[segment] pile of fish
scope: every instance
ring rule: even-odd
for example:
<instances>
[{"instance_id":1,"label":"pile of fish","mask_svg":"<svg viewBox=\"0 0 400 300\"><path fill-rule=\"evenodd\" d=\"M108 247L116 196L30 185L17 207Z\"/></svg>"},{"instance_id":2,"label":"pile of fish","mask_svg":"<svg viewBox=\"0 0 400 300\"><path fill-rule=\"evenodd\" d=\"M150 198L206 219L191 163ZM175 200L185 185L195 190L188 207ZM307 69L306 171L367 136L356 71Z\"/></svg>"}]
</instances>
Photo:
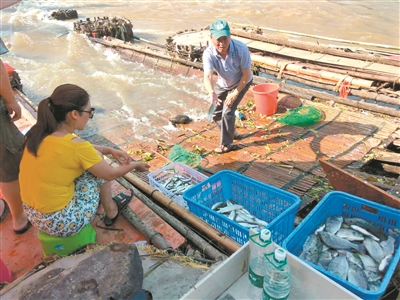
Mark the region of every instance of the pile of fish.
<instances>
[{"instance_id":1,"label":"pile of fish","mask_svg":"<svg viewBox=\"0 0 400 300\"><path fill-rule=\"evenodd\" d=\"M244 206L238 204L232 200L228 200L225 202L220 202L216 203L212 206L212 210L213 210L228 217L231 220L246 228L259 228L261 229L268 225L268 223L264 221L257 218L247 211Z\"/></svg>"},{"instance_id":2,"label":"pile of fish","mask_svg":"<svg viewBox=\"0 0 400 300\"><path fill-rule=\"evenodd\" d=\"M158 177L158 180L156 179L159 185L160 185L171 193L171 198L176 195L181 195L189 188L195 184L192 181L192 176L188 175L181 174L177 174L173 172L167 171L163 171L162 173L158 174L157 179Z\"/></svg>"},{"instance_id":3,"label":"pile of fish","mask_svg":"<svg viewBox=\"0 0 400 300\"><path fill-rule=\"evenodd\" d=\"M398 234L390 230L388 236L372 223L361 218L349 218L343 219L343 216L331 216L326 219L325 223L318 227L313 234L310 235L304 243L300 258L311 262L321 267L347 281L365 290L377 290L394 255L395 249L395 244Z\"/></svg>"}]
</instances>

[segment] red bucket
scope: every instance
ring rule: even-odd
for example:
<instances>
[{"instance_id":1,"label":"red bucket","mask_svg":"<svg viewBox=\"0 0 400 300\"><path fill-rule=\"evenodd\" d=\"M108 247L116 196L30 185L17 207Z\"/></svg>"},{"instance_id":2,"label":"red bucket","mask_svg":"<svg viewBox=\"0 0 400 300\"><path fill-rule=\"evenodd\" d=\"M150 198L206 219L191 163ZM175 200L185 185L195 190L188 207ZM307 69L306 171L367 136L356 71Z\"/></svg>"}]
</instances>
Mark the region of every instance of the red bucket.
<instances>
[{"instance_id":1,"label":"red bucket","mask_svg":"<svg viewBox=\"0 0 400 300\"><path fill-rule=\"evenodd\" d=\"M264 84L259 84L253 87L253 91L254 97L255 102L256 112L260 114L269 116L275 114L277 110L277 102L278 94L280 86L278 84L270 83L262 83Z\"/></svg>"}]
</instances>

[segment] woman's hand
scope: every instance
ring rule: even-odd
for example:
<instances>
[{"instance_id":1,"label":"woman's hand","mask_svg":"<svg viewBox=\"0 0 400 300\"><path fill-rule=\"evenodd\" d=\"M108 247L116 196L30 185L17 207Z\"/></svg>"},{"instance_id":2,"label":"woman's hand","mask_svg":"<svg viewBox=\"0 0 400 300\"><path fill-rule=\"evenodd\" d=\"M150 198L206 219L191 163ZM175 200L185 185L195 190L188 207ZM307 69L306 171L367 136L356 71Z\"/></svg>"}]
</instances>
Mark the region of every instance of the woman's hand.
<instances>
[{"instance_id":1,"label":"woman's hand","mask_svg":"<svg viewBox=\"0 0 400 300\"><path fill-rule=\"evenodd\" d=\"M138 171L142 172L147 171L149 170L150 166L149 164L142 162L134 162L131 164L135 164L135 170Z\"/></svg>"},{"instance_id":2,"label":"woman's hand","mask_svg":"<svg viewBox=\"0 0 400 300\"><path fill-rule=\"evenodd\" d=\"M126 165L130 163L131 161L131 157L124 151L118 149L110 148L109 153L110 154L122 165Z\"/></svg>"}]
</instances>

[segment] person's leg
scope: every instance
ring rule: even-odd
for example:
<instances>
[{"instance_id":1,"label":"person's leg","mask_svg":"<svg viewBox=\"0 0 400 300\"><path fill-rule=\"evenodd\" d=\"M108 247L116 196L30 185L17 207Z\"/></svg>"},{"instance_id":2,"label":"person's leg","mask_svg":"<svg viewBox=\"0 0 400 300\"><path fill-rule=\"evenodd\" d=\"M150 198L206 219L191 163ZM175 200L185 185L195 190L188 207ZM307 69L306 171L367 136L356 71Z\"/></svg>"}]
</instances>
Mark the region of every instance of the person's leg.
<instances>
[{"instance_id":1,"label":"person's leg","mask_svg":"<svg viewBox=\"0 0 400 300\"><path fill-rule=\"evenodd\" d=\"M104 211L105 211L108 218L113 219L118 213L118 208L116 202L112 199L111 182L104 182L100 187L100 202L103 207Z\"/></svg>"},{"instance_id":2,"label":"person's leg","mask_svg":"<svg viewBox=\"0 0 400 300\"><path fill-rule=\"evenodd\" d=\"M19 183L18 179L10 182L0 182L0 188L2 191L3 196L8 205L9 206L13 221L13 229L17 231L22 229L27 226L28 220L24 211L22 207L22 200L21 200Z\"/></svg>"},{"instance_id":3,"label":"person's leg","mask_svg":"<svg viewBox=\"0 0 400 300\"><path fill-rule=\"evenodd\" d=\"M215 111L213 115L213 120L216 124L219 130L221 131L221 122L223 111L224 106L224 102L228 93L229 92L223 89L218 86L215 86L215 92L217 95L218 99L222 100L222 102L216 105L216 107Z\"/></svg>"},{"instance_id":4,"label":"person's leg","mask_svg":"<svg viewBox=\"0 0 400 300\"><path fill-rule=\"evenodd\" d=\"M0 201L0 216L2 216L5 211L5 202L4 201Z\"/></svg>"},{"instance_id":5,"label":"person's leg","mask_svg":"<svg viewBox=\"0 0 400 300\"><path fill-rule=\"evenodd\" d=\"M231 107L225 106L224 106L222 111L221 126L221 145L227 146L232 144L234 139L235 125L236 118L235 116L235 112L242 99L249 88L251 83L248 83L244 88L239 94L235 100Z\"/></svg>"}]
</instances>

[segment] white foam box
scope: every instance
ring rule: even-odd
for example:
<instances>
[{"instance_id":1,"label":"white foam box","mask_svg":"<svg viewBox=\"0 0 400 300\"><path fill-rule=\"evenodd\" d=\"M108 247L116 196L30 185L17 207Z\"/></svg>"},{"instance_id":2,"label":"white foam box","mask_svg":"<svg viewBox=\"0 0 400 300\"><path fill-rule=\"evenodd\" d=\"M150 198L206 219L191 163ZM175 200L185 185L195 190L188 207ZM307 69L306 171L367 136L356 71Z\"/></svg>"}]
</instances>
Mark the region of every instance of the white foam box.
<instances>
[{"instance_id":1,"label":"white foam box","mask_svg":"<svg viewBox=\"0 0 400 300\"><path fill-rule=\"evenodd\" d=\"M237 299L251 299L248 293L250 285L248 278L248 262L249 248L247 243L226 260L213 270L205 277L196 283L193 288L180 299ZM289 299L361 299L329 278L308 265L291 253L287 252L288 261L290 265L292 273L292 285Z\"/></svg>"}]
</instances>

